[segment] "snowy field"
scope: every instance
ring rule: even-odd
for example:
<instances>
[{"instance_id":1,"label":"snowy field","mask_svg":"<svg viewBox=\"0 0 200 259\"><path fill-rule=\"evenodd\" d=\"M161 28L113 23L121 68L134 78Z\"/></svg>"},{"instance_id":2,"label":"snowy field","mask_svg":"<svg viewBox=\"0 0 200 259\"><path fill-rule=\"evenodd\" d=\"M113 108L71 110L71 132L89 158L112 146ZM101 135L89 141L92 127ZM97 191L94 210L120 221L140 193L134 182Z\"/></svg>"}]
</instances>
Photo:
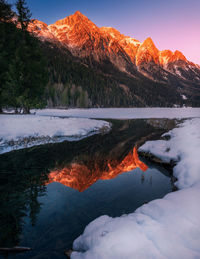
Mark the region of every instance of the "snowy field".
<instances>
[{"instance_id":1,"label":"snowy field","mask_svg":"<svg viewBox=\"0 0 200 259\"><path fill-rule=\"evenodd\" d=\"M60 142L66 140L72 141L75 140L79 140L90 135L97 133L101 130L109 130L110 126L108 122L95 120L84 118L61 118L33 115L0 115L0 154L14 150L33 146L43 144L56 142Z\"/></svg>"},{"instance_id":2,"label":"snowy field","mask_svg":"<svg viewBox=\"0 0 200 259\"><path fill-rule=\"evenodd\" d=\"M187 120L178 127L169 132L170 140L149 141L139 148L141 151L150 152L164 161L175 160L176 164L173 171L174 175L178 179L176 184L180 191L173 192L167 195L162 199L158 199L146 204L139 208L133 213L114 218L107 216L101 216L89 224L86 228L83 234L74 241L73 248L77 252L73 252L71 258L76 259L120 259L124 258L147 259L151 258L156 259L200 259L200 154L200 118Z\"/></svg>"},{"instance_id":3,"label":"snowy field","mask_svg":"<svg viewBox=\"0 0 200 259\"><path fill-rule=\"evenodd\" d=\"M63 116L70 117L83 117L87 118L118 119L136 119L141 118L139 119L146 118L167 118L171 119L176 118L185 118L200 117L200 108L94 108L90 109L70 109L66 110L62 109L52 109L34 110L31 112L36 112L37 115Z\"/></svg>"}]
</instances>

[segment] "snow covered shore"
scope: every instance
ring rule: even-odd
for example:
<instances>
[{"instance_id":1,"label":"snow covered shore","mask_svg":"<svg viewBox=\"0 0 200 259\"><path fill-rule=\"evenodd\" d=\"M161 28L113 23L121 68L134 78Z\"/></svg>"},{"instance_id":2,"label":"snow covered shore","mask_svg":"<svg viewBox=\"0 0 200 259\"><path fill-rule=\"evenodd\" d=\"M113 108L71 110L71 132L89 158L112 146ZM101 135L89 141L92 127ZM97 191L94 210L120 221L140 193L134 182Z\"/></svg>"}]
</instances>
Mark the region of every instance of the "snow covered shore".
<instances>
[{"instance_id":1,"label":"snow covered shore","mask_svg":"<svg viewBox=\"0 0 200 259\"><path fill-rule=\"evenodd\" d=\"M173 160L177 163L173 171L178 180L176 184L180 190L167 195L162 199L158 199L146 204L139 208L134 212L130 214L115 218L104 216L99 217L88 225L83 234L74 241L73 248L76 251L72 253L71 258L74 259L101 259L119 259L124 258L147 259L151 258L156 259L195 259L200 258L200 205L199 207L200 196L200 118L185 120L179 127L172 130L168 133L170 140L149 141L139 148L141 151L149 152L166 162Z\"/></svg>"},{"instance_id":2,"label":"snow covered shore","mask_svg":"<svg viewBox=\"0 0 200 259\"><path fill-rule=\"evenodd\" d=\"M32 112L36 112L37 115L61 116L72 117L92 118L113 119L134 119L157 118L166 118L170 119L177 118L185 118L200 117L200 108L92 108L90 109L70 109L66 110L62 109L51 109L35 110Z\"/></svg>"},{"instance_id":3,"label":"snow covered shore","mask_svg":"<svg viewBox=\"0 0 200 259\"><path fill-rule=\"evenodd\" d=\"M95 134L102 130L110 130L110 124L105 121L95 120L84 118L67 118L63 119L61 118L33 115L0 115L0 154L14 150L43 144L48 143L60 142L66 140L70 141L79 140L90 135Z\"/></svg>"}]
</instances>

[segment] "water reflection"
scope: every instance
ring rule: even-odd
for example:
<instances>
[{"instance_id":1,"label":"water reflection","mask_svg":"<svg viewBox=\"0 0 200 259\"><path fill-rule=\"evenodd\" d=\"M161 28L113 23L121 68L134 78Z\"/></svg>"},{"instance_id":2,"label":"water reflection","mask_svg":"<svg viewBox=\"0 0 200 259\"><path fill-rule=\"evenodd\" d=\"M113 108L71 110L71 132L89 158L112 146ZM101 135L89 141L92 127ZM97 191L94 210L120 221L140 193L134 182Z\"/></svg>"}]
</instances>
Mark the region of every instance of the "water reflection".
<instances>
[{"instance_id":1,"label":"water reflection","mask_svg":"<svg viewBox=\"0 0 200 259\"><path fill-rule=\"evenodd\" d=\"M95 160L91 169L91 164L72 163L69 166L59 170L53 171L49 174L49 183L56 182L62 183L62 184L72 188L76 189L81 192L85 190L99 179L104 180L108 180L114 178L121 173L126 172L133 170L138 167L143 171L146 171L148 167L138 158L137 149L134 147L133 151L130 151L121 162L116 160L111 160L105 161L102 170L102 165L99 165Z\"/></svg>"},{"instance_id":2,"label":"water reflection","mask_svg":"<svg viewBox=\"0 0 200 259\"><path fill-rule=\"evenodd\" d=\"M1 172L0 177L1 184L0 187L0 202L1 206L0 213L0 247L12 247L20 243L20 238L24 224L23 218L27 216L29 217L32 225L35 225L37 215L41 209L41 205L38 201L38 198L44 195L46 191L45 183L48 179L47 175L43 174L37 175L39 174L34 175L34 173L30 171L28 174L22 171L19 175L17 171L13 173Z\"/></svg>"},{"instance_id":3,"label":"water reflection","mask_svg":"<svg viewBox=\"0 0 200 259\"><path fill-rule=\"evenodd\" d=\"M29 219L31 226L37 225L37 217L43 211L43 206L41 200L44 198L49 199L47 190L52 184L46 185L46 183L56 181L60 182L81 192L86 191L80 194L87 196L87 188L100 179L112 179L123 172L129 171L137 167L145 171L148 167L138 159L136 147L132 152L132 148L137 144L138 140L144 140L161 134L167 130L161 127L162 123L158 127L146 120L127 120L125 121L111 121L113 125L112 131L105 135L98 135L76 142L68 142L39 146L24 150L20 150L6 154L0 155L0 247L12 247L18 245L23 241L23 244L33 246L29 242L24 240L23 233ZM133 201L126 197L135 197L124 189L119 192L124 196L124 200L128 202L125 210L121 205L118 187L118 181L114 181L112 187L113 193L119 200L115 209L112 208L113 204L109 199L101 194L102 200L100 204L107 202L109 203L105 210L99 205L99 209L87 216L81 226L82 228L75 222L69 237L64 233L62 239L66 236L72 242L75 237L81 233L85 226L90 221L102 213L109 214L109 211L114 211L113 216L120 215L123 213L127 213L143 202L138 199L136 205L132 205ZM93 190L91 190L91 195L86 200L88 202L94 197L94 205L99 197L93 195ZM72 202L71 207L75 205L79 206L81 196L77 196L76 203ZM79 213L78 208L75 213L71 216L71 220L74 220L76 213ZM33 241L38 239L38 234L34 234ZM100 189L104 194L105 191L100 184ZM144 174L140 180L144 183ZM62 221L66 223L66 215ZM124 184L128 187L128 180ZM51 232L58 231L58 227ZM59 216L62 211L57 211ZM162 190L158 192L162 193ZM63 229L63 223L61 228Z\"/></svg>"}]
</instances>

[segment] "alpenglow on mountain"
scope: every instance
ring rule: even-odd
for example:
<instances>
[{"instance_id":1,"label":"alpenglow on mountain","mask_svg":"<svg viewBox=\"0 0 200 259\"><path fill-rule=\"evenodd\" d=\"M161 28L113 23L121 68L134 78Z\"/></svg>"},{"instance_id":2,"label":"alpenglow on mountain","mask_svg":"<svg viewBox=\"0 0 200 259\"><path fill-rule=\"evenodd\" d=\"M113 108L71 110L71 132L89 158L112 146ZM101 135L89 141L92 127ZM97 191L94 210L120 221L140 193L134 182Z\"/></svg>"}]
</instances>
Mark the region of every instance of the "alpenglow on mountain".
<instances>
[{"instance_id":1,"label":"alpenglow on mountain","mask_svg":"<svg viewBox=\"0 0 200 259\"><path fill-rule=\"evenodd\" d=\"M29 31L33 33L44 42L49 42L58 49L62 49L63 57L65 50L68 51L75 61L83 64L93 70L96 74L111 78L115 81L116 84L127 98L127 106L159 106L188 105L199 106L200 102L200 66L187 60L185 56L178 50L174 52L167 50L159 51L150 37L142 43L136 39L124 35L114 28L108 27L98 27L83 14L78 11L76 13L49 25L37 20L33 20L29 26ZM86 90L89 100L87 105L95 106L91 99L90 91ZM150 100L152 95L157 95L158 103L153 96L150 104L146 99L149 94ZM96 106L111 106L104 103L98 102ZM125 101L116 105L123 106ZM165 91L168 93L166 97Z\"/></svg>"}]
</instances>

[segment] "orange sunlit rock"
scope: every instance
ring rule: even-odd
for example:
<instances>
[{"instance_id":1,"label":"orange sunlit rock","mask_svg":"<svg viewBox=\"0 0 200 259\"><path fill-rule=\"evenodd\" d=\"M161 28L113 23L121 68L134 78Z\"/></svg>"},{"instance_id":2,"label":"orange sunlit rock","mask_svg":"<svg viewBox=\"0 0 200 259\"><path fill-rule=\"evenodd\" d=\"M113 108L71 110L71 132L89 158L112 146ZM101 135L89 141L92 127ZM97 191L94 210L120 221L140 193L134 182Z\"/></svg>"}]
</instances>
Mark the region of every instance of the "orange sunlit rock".
<instances>
[{"instance_id":1,"label":"orange sunlit rock","mask_svg":"<svg viewBox=\"0 0 200 259\"><path fill-rule=\"evenodd\" d=\"M83 164L73 163L63 169L59 170L52 171L49 175L49 180L48 184L54 182L58 182L62 184L75 189L81 192L85 190L99 179L106 180L114 178L121 173L133 170L136 168L140 168L142 171L146 171L148 167L144 163L139 160L137 150L134 146L133 152L131 151L121 162L115 161L107 161L107 165L105 169L101 170L99 165L96 162L92 168Z\"/></svg>"},{"instance_id":2,"label":"orange sunlit rock","mask_svg":"<svg viewBox=\"0 0 200 259\"><path fill-rule=\"evenodd\" d=\"M88 58L101 63L108 60L116 66L120 71L129 73L134 69L138 70L141 73L152 80L161 81L165 81L171 78L171 73L180 77L191 80L200 80L199 73L199 66L187 60L185 56L179 51L171 52L173 51L167 50L159 51L151 38L149 37L142 42L140 42L136 39L131 37L125 36L115 29L111 27L99 27L79 11L78 11L73 14L55 22L54 24L48 25L38 20L32 20L29 25L28 30L42 40L51 42L55 44L59 47L67 48L73 55L82 59Z\"/></svg>"}]
</instances>

